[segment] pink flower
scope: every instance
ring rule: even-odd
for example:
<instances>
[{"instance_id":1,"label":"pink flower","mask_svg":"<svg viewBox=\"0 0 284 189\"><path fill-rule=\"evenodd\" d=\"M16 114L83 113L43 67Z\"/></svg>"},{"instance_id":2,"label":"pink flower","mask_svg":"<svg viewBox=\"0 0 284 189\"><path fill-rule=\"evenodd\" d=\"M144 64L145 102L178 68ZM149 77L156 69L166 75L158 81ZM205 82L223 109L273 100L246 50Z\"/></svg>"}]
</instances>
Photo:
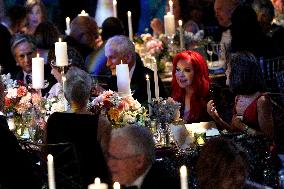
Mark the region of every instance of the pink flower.
<instances>
[{"instance_id":1,"label":"pink flower","mask_svg":"<svg viewBox=\"0 0 284 189\"><path fill-rule=\"evenodd\" d=\"M17 93L19 97L25 96L27 93L27 88L25 86L21 86L17 89Z\"/></svg>"}]
</instances>

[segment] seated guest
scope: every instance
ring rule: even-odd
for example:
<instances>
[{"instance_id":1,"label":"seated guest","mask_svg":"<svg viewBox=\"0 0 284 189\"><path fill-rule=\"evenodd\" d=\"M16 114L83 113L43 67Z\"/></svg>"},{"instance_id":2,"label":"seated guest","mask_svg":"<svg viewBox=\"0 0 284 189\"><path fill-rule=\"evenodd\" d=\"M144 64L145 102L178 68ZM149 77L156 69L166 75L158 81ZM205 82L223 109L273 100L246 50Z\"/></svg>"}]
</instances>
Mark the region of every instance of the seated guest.
<instances>
[{"instance_id":1,"label":"seated guest","mask_svg":"<svg viewBox=\"0 0 284 189\"><path fill-rule=\"evenodd\" d=\"M145 77L148 74L150 78L152 97L153 98L155 97L154 92L154 75L153 71L148 68L144 67L143 63L136 61L137 59L134 46L132 40L131 42L127 36L118 35L113 37L108 40L105 46L105 54L107 58L107 66L111 71L113 76L109 84L109 88L113 90L117 90L117 84L115 74L116 76L116 65L120 64L122 60L123 64L128 64L129 69L130 85L131 90L133 93L133 98L138 100L141 103L147 103L147 85ZM162 98L166 96L163 84L159 78L160 95Z\"/></svg>"},{"instance_id":2,"label":"seated guest","mask_svg":"<svg viewBox=\"0 0 284 189\"><path fill-rule=\"evenodd\" d=\"M166 171L155 162L155 153L154 149L155 147L153 137L149 131L145 128L132 125L128 125L118 129L112 130L110 143L108 153L108 165L111 172L112 176L114 182L118 182L123 185L127 187L135 186L141 189L171 189L180 188L178 180L171 178Z\"/></svg>"},{"instance_id":3,"label":"seated guest","mask_svg":"<svg viewBox=\"0 0 284 189\"><path fill-rule=\"evenodd\" d=\"M46 8L42 1L40 0L27 0L25 4L26 7L28 12L27 27L26 34L33 35L38 25L42 22L46 21L47 19L47 13Z\"/></svg>"},{"instance_id":4,"label":"seated guest","mask_svg":"<svg viewBox=\"0 0 284 189\"><path fill-rule=\"evenodd\" d=\"M238 189L242 188L247 189L254 189L269 188L249 181L247 180L248 174L248 158L246 153L236 144L232 141L227 139L221 138L213 138L206 142L202 149L196 165L197 177L198 184L200 189Z\"/></svg>"},{"instance_id":5,"label":"seated guest","mask_svg":"<svg viewBox=\"0 0 284 189\"><path fill-rule=\"evenodd\" d=\"M32 58L36 57L36 48L34 39L30 36L25 34L16 34L12 37L11 44L11 50L13 54L18 66L20 66L21 70L19 72L12 74L12 78L16 80L20 80L24 82L24 84L31 84L32 82ZM44 76L47 81L50 81L49 86L49 87L43 90L43 94L45 94L49 89L50 85L52 85L53 80L50 75L50 69L47 65L44 68Z\"/></svg>"},{"instance_id":6,"label":"seated guest","mask_svg":"<svg viewBox=\"0 0 284 189\"><path fill-rule=\"evenodd\" d=\"M108 17L102 24L102 31L101 35L103 43L98 49L96 49L91 53L88 56L85 63L87 68L87 70L90 74L94 76L105 75L110 75L109 70L106 66L107 58L105 55L105 44L109 38L110 38L116 35L125 35L124 27L122 23L118 18L114 17Z\"/></svg>"},{"instance_id":7,"label":"seated guest","mask_svg":"<svg viewBox=\"0 0 284 189\"><path fill-rule=\"evenodd\" d=\"M9 129L6 118L3 114L4 108L4 86L0 77L0 149L1 153L0 160L0 188L7 189L30 188L37 189L41 188L40 178L36 176L33 167L37 165L32 165L32 163L28 157L26 152L24 152L18 142L16 137Z\"/></svg>"},{"instance_id":8,"label":"seated guest","mask_svg":"<svg viewBox=\"0 0 284 189\"><path fill-rule=\"evenodd\" d=\"M13 34L18 33L23 33L26 29L27 10L23 6L15 5L8 9L7 13L7 17L1 19L0 28L0 60L3 60L0 64L2 71L3 74L12 73L18 70L17 69L17 68L15 60L10 49L10 42Z\"/></svg>"},{"instance_id":9,"label":"seated guest","mask_svg":"<svg viewBox=\"0 0 284 189\"><path fill-rule=\"evenodd\" d=\"M181 111L181 116L183 116L184 121L188 123L204 121L207 121L209 116L206 111L207 98L209 97L209 83L210 85L208 70L205 59L198 53L193 51L187 51L179 52L175 57L173 61L173 69L172 73L173 77L172 82L172 98L182 104Z\"/></svg>"},{"instance_id":10,"label":"seated guest","mask_svg":"<svg viewBox=\"0 0 284 189\"><path fill-rule=\"evenodd\" d=\"M87 110L87 104L90 94L92 80L88 73L76 67L71 67L66 74L66 85L64 93L67 100L71 106L71 112L66 112L62 113L58 112L53 113L48 119L46 127L46 139L45 141L47 144L68 142L73 144L79 161L79 166L83 184L83 188L87 188L88 184L93 183L95 177L99 177L104 182L109 182L109 177L106 162L102 151L107 149L111 126L107 124L103 118L93 114Z\"/></svg>"},{"instance_id":11,"label":"seated guest","mask_svg":"<svg viewBox=\"0 0 284 189\"><path fill-rule=\"evenodd\" d=\"M235 53L230 56L227 67L226 74L227 79L226 82L232 92L236 95L233 113L232 121L231 125L222 120L217 111L213 101L211 99L207 105L207 111L220 127L229 131L236 131L238 132L243 131L249 134L259 134L264 135L269 138L273 139L274 134L274 130L272 112L272 106L271 101L269 97L265 92L264 80L262 76L262 73L257 60L251 53L245 52L238 52L240 53Z\"/></svg>"},{"instance_id":12,"label":"seated guest","mask_svg":"<svg viewBox=\"0 0 284 189\"><path fill-rule=\"evenodd\" d=\"M96 21L92 18L88 16L77 16L71 21L70 30L71 28L70 35L65 38L65 40L67 44L73 47L80 52L84 60L85 60L88 55L95 49L99 47L101 44L100 37L98 31L98 27Z\"/></svg>"}]
</instances>

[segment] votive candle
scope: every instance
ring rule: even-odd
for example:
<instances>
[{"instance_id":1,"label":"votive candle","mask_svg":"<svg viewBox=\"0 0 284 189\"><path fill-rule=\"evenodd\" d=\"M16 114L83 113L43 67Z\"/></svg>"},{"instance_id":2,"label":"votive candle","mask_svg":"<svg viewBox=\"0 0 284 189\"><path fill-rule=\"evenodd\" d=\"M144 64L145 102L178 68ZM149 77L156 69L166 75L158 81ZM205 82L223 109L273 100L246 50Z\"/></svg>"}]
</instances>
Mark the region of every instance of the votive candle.
<instances>
[{"instance_id":1,"label":"votive candle","mask_svg":"<svg viewBox=\"0 0 284 189\"><path fill-rule=\"evenodd\" d=\"M128 23L129 37L130 40L133 41L133 35L132 20L132 16L131 11L128 11L127 13L128 19Z\"/></svg>"},{"instance_id":2,"label":"votive candle","mask_svg":"<svg viewBox=\"0 0 284 189\"><path fill-rule=\"evenodd\" d=\"M32 87L35 89L40 89L44 88L44 58L38 56L40 55L37 52L37 56L33 58L32 59Z\"/></svg>"},{"instance_id":3,"label":"votive candle","mask_svg":"<svg viewBox=\"0 0 284 189\"><path fill-rule=\"evenodd\" d=\"M48 183L49 189L53 189L57 188L55 186L55 182L54 167L53 156L50 154L48 154L47 158L48 162L47 160L48 176Z\"/></svg>"},{"instance_id":4,"label":"votive candle","mask_svg":"<svg viewBox=\"0 0 284 189\"><path fill-rule=\"evenodd\" d=\"M180 171L180 175L181 189L188 189L188 183L187 179L188 181L187 176L187 169L185 165L183 165L182 167L181 165Z\"/></svg>"}]
</instances>

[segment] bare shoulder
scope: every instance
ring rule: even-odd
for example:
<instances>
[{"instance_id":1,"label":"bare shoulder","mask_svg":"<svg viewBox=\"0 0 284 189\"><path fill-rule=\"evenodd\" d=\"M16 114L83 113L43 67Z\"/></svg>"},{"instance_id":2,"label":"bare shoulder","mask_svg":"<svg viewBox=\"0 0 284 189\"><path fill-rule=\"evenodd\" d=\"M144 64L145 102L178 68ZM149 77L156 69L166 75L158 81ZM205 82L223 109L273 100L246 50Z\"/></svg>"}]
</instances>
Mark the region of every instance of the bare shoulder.
<instances>
[{"instance_id":1,"label":"bare shoulder","mask_svg":"<svg viewBox=\"0 0 284 189\"><path fill-rule=\"evenodd\" d=\"M257 103L257 107L260 108L270 108L271 106L271 101L270 97L266 95L262 95L258 100Z\"/></svg>"}]
</instances>

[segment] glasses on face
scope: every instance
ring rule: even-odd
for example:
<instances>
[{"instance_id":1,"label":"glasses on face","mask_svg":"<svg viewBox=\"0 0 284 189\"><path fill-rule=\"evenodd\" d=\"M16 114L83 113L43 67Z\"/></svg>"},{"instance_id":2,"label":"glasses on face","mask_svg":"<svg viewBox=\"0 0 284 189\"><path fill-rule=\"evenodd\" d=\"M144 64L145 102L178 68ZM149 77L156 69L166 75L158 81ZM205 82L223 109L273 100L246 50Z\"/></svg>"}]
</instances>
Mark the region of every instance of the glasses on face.
<instances>
[{"instance_id":1,"label":"glasses on face","mask_svg":"<svg viewBox=\"0 0 284 189\"><path fill-rule=\"evenodd\" d=\"M137 154L135 155L131 155L123 157L117 157L108 153L108 160L114 160L119 161L133 158L139 156Z\"/></svg>"}]
</instances>

